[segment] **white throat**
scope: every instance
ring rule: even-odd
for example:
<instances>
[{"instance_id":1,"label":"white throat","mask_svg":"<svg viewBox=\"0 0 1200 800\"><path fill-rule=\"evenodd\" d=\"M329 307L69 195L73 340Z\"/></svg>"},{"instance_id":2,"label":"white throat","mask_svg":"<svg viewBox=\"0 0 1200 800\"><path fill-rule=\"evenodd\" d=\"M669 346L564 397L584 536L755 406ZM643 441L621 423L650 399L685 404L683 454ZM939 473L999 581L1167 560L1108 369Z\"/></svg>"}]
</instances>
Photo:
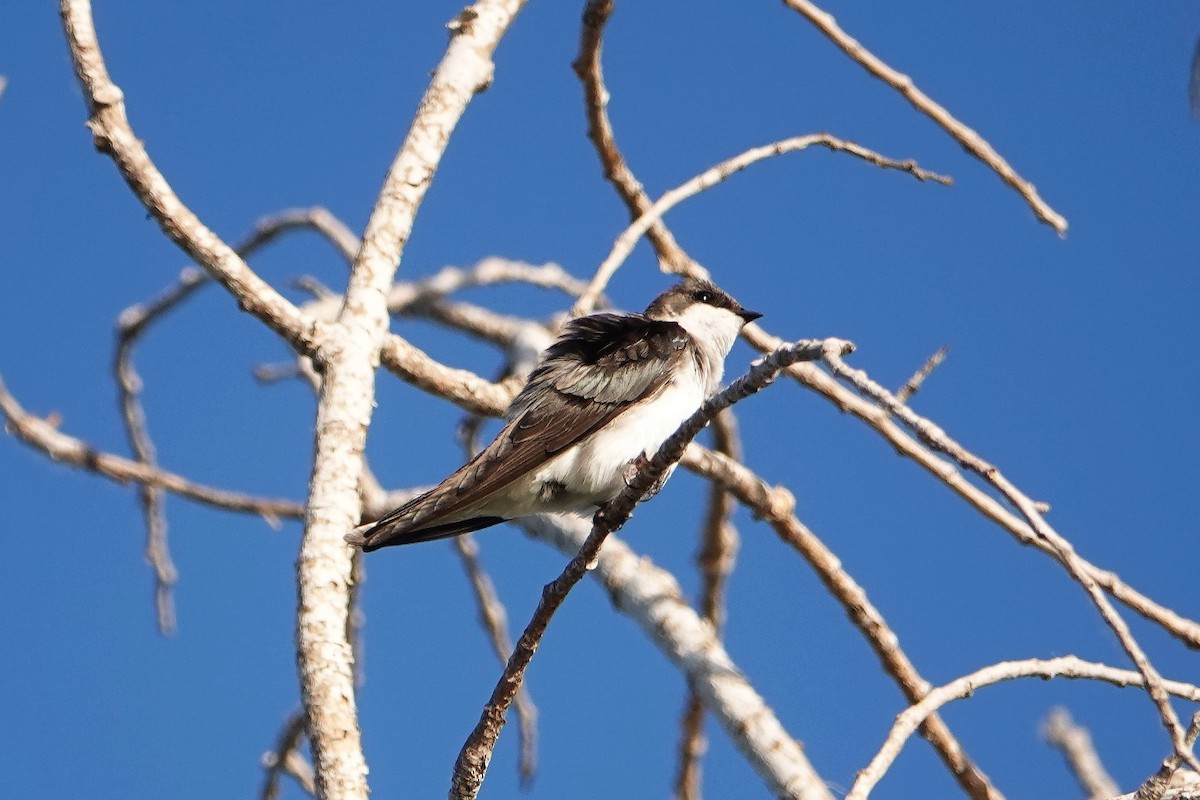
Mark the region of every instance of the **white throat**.
<instances>
[{"instance_id":1,"label":"white throat","mask_svg":"<svg viewBox=\"0 0 1200 800\"><path fill-rule=\"evenodd\" d=\"M687 308L674 320L688 332L708 356L719 363L728 355L744 323L742 317L725 308L720 308L703 303L694 303Z\"/></svg>"}]
</instances>

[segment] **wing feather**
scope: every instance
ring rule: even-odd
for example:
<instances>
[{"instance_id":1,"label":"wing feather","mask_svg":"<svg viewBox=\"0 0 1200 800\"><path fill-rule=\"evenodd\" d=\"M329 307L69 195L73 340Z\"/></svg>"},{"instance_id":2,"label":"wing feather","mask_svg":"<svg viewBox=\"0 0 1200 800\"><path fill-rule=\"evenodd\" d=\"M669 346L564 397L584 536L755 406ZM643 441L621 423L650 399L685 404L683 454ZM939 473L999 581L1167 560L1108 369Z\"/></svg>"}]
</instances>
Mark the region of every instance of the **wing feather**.
<instances>
[{"instance_id":1,"label":"wing feather","mask_svg":"<svg viewBox=\"0 0 1200 800\"><path fill-rule=\"evenodd\" d=\"M421 531L451 530L453 515L477 504L611 422L632 405L662 390L679 360L685 357L689 338L685 330L674 322L649 319L642 315L597 314L569 322L559 340L548 349L541 363L509 408L507 425L490 445L433 490L390 513L361 537L370 549L389 544L421 540Z\"/></svg>"}]
</instances>

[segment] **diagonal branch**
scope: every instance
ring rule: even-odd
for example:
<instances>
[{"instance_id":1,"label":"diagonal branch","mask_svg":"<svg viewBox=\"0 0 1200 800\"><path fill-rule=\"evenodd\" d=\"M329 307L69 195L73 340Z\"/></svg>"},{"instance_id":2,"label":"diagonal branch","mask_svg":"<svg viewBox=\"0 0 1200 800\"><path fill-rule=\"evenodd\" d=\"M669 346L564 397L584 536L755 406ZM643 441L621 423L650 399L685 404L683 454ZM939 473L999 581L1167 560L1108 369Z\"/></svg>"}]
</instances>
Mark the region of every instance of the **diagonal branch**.
<instances>
[{"instance_id":1,"label":"diagonal branch","mask_svg":"<svg viewBox=\"0 0 1200 800\"><path fill-rule=\"evenodd\" d=\"M673 575L636 552L616 536L609 536L598 554L592 573L612 598L615 609L629 616L685 677L738 750L769 787L788 787L777 792L781 796L831 800L832 796L794 737L786 729L734 662L711 626L683 599L682 591ZM519 524L533 537L548 542L570 557L577 553L587 538L591 526L584 521L568 515L543 515L522 520Z\"/></svg>"},{"instance_id":2,"label":"diagonal branch","mask_svg":"<svg viewBox=\"0 0 1200 800\"><path fill-rule=\"evenodd\" d=\"M912 459L984 516L1004 528L1021 543L1052 553L1051 545L1034 534L1030 526L991 496L974 485L952 463L937 456L893 419L888 410L863 398L812 364L797 364L786 370L791 378L827 399L841 411L851 413L884 438L899 455ZM1184 617L1154 601L1122 581L1115 573L1087 563L1087 574L1117 600L1164 629L1192 649L1200 649L1200 624ZM743 328L743 337L760 352L770 352L784 341L766 332L754 322Z\"/></svg>"},{"instance_id":3,"label":"diagonal branch","mask_svg":"<svg viewBox=\"0 0 1200 800\"><path fill-rule=\"evenodd\" d=\"M1200 763L1185 740L1185 731L1169 700L1161 677L1130 631L1128 625L1112 605L1091 572L1091 565L1078 555L1069 541L1046 522L1033 501L1003 476L997 468L969 452L937 426L916 414L861 370L852 369L835 353L830 353L823 359L835 375L878 402L914 432L927 445L950 456L963 467L977 474L994 487L1019 511L1040 540L1047 544L1046 551L1057 559L1075 581L1081 585L1143 678L1148 695L1155 704L1178 757L1200 772Z\"/></svg>"},{"instance_id":4,"label":"diagonal branch","mask_svg":"<svg viewBox=\"0 0 1200 800\"><path fill-rule=\"evenodd\" d=\"M202 222L179 198L151 160L141 141L133 132L126 116L122 90L110 78L98 43L89 0L61 0L60 11L76 74L88 108L89 124L97 150L111 156L128 185L166 235L233 295L242 309L249 312L277 333L300 353L311 354L321 339L319 324L303 316L295 306L253 272L243 259Z\"/></svg>"},{"instance_id":5,"label":"diagonal branch","mask_svg":"<svg viewBox=\"0 0 1200 800\"><path fill-rule=\"evenodd\" d=\"M841 29L833 17L807 0L784 0L785 4L802 15L846 54L870 73L900 93L912 106L932 119L958 142L965 150L988 166L1007 184L1023 197L1040 220L1049 225L1061 235L1065 235L1069 223L1042 199L1034 186L1019 175L997 151L978 133L961 122L917 87L910 77L893 69Z\"/></svg>"},{"instance_id":6,"label":"diagonal branch","mask_svg":"<svg viewBox=\"0 0 1200 800\"><path fill-rule=\"evenodd\" d=\"M895 680L905 698L915 704L928 694L930 687L900 646L898 636L858 583L845 571L836 555L794 515L795 499L787 489L769 485L744 465L718 452L708 450L692 443L683 460L683 466L724 488L771 526L782 540L797 551L809 564L828 591L843 607L852 624L860 631L878 657L885 672ZM922 733L969 796L978 800L1002 800L1002 796L979 767L971 761L945 722L935 713L922 722Z\"/></svg>"},{"instance_id":7,"label":"diagonal branch","mask_svg":"<svg viewBox=\"0 0 1200 800\"><path fill-rule=\"evenodd\" d=\"M544 587L537 609L521 636L475 728L464 743L454 767L450 797L459 800L475 797L480 789L496 742L505 722L505 715L553 615L594 561L606 537L625 523L636 505L668 468L681 458L687 445L717 412L767 387L788 364L825 357L825 353L853 351L853 345L841 339L804 340L780 349L757 361L748 373L707 401L662 445L647 465L636 474L622 493L596 513L591 533L579 551L556 580ZM792 786L772 786L776 793L791 793Z\"/></svg>"},{"instance_id":8,"label":"diagonal branch","mask_svg":"<svg viewBox=\"0 0 1200 800\"><path fill-rule=\"evenodd\" d=\"M632 221L650 211L651 202L616 145L615 134L606 110L610 96L604 84L601 62L601 45L604 27L613 10L613 0L590 0L583 11L579 53L572 67L583 85L588 126L587 135L592 141L602 164L605 177L616 189L629 210ZM703 268L690 258L676 242L670 231L660 220L655 220L645 232L660 260L664 272L702 276Z\"/></svg>"}]
</instances>

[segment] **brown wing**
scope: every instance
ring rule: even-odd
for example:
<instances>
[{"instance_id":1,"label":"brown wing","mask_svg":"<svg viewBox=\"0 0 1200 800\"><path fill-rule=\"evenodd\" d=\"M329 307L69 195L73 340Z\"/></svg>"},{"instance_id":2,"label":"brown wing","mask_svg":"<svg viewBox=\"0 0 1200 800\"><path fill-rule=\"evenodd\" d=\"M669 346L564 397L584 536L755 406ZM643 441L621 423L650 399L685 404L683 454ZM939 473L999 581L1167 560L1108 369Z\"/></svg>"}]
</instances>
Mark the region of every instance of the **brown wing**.
<instances>
[{"instance_id":1,"label":"brown wing","mask_svg":"<svg viewBox=\"0 0 1200 800\"><path fill-rule=\"evenodd\" d=\"M549 348L527 384L510 406L507 425L485 450L428 493L405 504L354 541L368 549L466 532L447 522L453 515L478 503L603 427L633 404L661 390L672 368L687 354L688 334L674 322L651 320L641 315L598 314L570 322L557 342Z\"/></svg>"}]
</instances>

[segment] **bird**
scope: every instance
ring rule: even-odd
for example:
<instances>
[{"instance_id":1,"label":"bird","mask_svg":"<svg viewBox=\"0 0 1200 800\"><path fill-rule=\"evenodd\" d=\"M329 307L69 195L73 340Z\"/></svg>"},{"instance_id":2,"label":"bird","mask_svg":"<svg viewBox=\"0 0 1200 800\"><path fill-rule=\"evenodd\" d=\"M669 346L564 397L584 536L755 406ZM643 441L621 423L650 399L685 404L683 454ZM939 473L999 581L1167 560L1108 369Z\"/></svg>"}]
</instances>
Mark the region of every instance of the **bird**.
<instances>
[{"instance_id":1,"label":"bird","mask_svg":"<svg viewBox=\"0 0 1200 800\"><path fill-rule=\"evenodd\" d=\"M614 499L663 442L715 392L722 378L724 362L743 325L760 317L709 281L688 278L659 294L642 313L597 313L567 321L507 410L504 427L490 444L434 488L400 506L369 527L346 534L346 542L365 551L456 536L531 514L564 511L582 512Z\"/></svg>"}]
</instances>

